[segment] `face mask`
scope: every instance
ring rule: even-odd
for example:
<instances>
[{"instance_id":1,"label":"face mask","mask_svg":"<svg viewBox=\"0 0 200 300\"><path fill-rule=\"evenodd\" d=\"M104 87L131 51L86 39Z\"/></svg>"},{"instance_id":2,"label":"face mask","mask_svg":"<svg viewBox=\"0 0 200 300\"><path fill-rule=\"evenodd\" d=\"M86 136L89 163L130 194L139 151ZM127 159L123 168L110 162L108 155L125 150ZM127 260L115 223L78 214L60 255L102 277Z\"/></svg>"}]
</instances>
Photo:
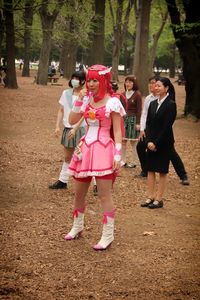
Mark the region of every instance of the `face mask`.
<instances>
[{"instance_id":1,"label":"face mask","mask_svg":"<svg viewBox=\"0 0 200 300\"><path fill-rule=\"evenodd\" d=\"M71 83L74 89L75 88L76 88L80 86L79 80L75 79L73 79L72 78Z\"/></svg>"}]
</instances>

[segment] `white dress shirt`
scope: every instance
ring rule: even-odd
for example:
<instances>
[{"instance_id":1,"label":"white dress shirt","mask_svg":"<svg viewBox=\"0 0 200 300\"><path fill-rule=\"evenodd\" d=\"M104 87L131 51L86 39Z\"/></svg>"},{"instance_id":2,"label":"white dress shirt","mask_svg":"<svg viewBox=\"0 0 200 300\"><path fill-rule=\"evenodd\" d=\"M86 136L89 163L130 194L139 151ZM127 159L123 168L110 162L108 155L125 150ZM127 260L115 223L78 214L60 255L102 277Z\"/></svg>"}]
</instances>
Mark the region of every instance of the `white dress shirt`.
<instances>
[{"instance_id":1,"label":"white dress shirt","mask_svg":"<svg viewBox=\"0 0 200 300\"><path fill-rule=\"evenodd\" d=\"M158 96L154 96L152 93L150 94L144 99L144 103L142 112L140 122L140 131L144 131L146 127L146 122L148 110L150 103L155 100L158 99Z\"/></svg>"}]
</instances>

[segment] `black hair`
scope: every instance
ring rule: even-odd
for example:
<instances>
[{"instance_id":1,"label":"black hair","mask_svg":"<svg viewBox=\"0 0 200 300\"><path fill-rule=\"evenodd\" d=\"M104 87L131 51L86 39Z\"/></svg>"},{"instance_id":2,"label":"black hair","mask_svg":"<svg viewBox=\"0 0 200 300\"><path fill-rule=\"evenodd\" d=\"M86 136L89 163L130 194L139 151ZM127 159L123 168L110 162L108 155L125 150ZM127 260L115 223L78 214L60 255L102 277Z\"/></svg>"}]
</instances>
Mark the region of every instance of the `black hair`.
<instances>
[{"instance_id":1,"label":"black hair","mask_svg":"<svg viewBox=\"0 0 200 300\"><path fill-rule=\"evenodd\" d=\"M117 82L113 81L111 83L112 85L112 89L115 93L117 91L119 87L118 86Z\"/></svg>"},{"instance_id":2,"label":"black hair","mask_svg":"<svg viewBox=\"0 0 200 300\"><path fill-rule=\"evenodd\" d=\"M133 75L129 75L125 78L125 82L128 80L133 82L133 86L132 90L135 91L137 91L139 89L137 81L135 76ZM124 88L126 91L126 87L124 83Z\"/></svg>"},{"instance_id":3,"label":"black hair","mask_svg":"<svg viewBox=\"0 0 200 300\"><path fill-rule=\"evenodd\" d=\"M162 82L162 84L166 87L168 87L168 91L170 99L174 101L176 100L175 97L175 89L169 78L165 77L159 77L159 79L158 80Z\"/></svg>"},{"instance_id":4,"label":"black hair","mask_svg":"<svg viewBox=\"0 0 200 300\"><path fill-rule=\"evenodd\" d=\"M85 72L83 71L75 71L71 76L71 78L68 84L72 89L73 87L71 83L71 80L74 78L78 78L79 80L80 86L83 86L85 83L86 79Z\"/></svg>"},{"instance_id":5,"label":"black hair","mask_svg":"<svg viewBox=\"0 0 200 300\"><path fill-rule=\"evenodd\" d=\"M160 76L158 75L154 75L150 77L148 81L150 82L152 80L158 81L160 78Z\"/></svg>"}]
</instances>

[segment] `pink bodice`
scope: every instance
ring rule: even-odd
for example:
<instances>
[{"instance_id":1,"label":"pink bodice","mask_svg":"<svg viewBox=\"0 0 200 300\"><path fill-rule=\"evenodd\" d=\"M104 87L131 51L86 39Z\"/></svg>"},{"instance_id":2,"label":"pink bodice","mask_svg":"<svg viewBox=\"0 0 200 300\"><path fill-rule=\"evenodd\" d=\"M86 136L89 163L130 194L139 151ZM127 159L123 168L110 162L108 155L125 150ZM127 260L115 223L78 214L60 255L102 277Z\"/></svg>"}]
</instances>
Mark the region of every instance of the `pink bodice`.
<instances>
[{"instance_id":1,"label":"pink bodice","mask_svg":"<svg viewBox=\"0 0 200 300\"><path fill-rule=\"evenodd\" d=\"M104 145L105 146L108 144L111 138L110 136L111 120L111 116L106 114L106 106L103 106L99 108L94 108L90 105L88 105L85 110L84 115L86 122L88 126L84 139L87 145L90 145L96 141L98 141Z\"/></svg>"}]
</instances>

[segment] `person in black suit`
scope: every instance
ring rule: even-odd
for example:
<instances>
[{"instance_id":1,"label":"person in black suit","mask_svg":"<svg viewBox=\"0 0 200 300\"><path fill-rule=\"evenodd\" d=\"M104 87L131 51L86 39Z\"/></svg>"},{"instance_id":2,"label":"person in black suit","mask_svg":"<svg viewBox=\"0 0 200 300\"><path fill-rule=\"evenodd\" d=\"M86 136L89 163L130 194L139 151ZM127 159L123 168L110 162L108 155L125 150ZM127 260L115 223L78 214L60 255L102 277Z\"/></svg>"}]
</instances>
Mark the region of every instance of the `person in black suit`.
<instances>
[{"instance_id":1,"label":"person in black suit","mask_svg":"<svg viewBox=\"0 0 200 300\"><path fill-rule=\"evenodd\" d=\"M163 207L163 202L162 198L166 187L167 174L169 171L170 155L171 151L174 146L174 138L172 126L176 118L176 104L173 98L174 88L169 79L165 77L160 77L156 84L156 93L159 98L151 102L149 106L146 123L146 151L147 167L148 175L147 179L148 189L148 197L146 201L140 205L143 207L147 207L152 209L157 208ZM156 173L159 173L159 177L158 188L157 193L155 189L156 181Z\"/></svg>"},{"instance_id":2,"label":"person in black suit","mask_svg":"<svg viewBox=\"0 0 200 300\"><path fill-rule=\"evenodd\" d=\"M136 147L139 160L141 165L141 169L142 169L139 175L137 176L142 177L147 177L146 162L146 147L145 136L146 120L149 104L150 106L151 101L155 100L157 97L155 90L156 81L159 79L159 76L152 76L149 80L149 88L150 94L145 98L140 123L140 137ZM180 179L180 183L183 185L189 185L189 181L187 173L183 162L181 158L177 152L174 146L173 146L171 150L170 159L176 173ZM174 90L172 95L171 93L171 99L172 97L175 102L175 92Z\"/></svg>"}]
</instances>

